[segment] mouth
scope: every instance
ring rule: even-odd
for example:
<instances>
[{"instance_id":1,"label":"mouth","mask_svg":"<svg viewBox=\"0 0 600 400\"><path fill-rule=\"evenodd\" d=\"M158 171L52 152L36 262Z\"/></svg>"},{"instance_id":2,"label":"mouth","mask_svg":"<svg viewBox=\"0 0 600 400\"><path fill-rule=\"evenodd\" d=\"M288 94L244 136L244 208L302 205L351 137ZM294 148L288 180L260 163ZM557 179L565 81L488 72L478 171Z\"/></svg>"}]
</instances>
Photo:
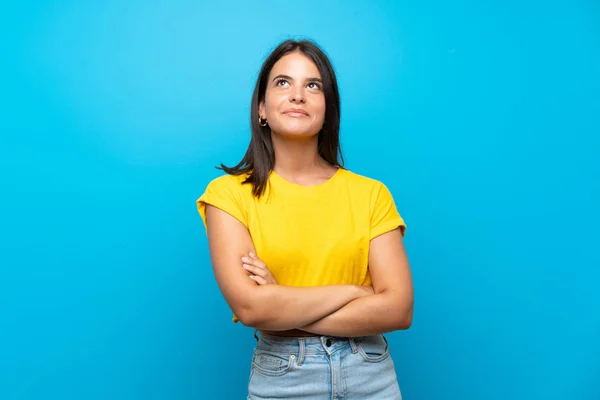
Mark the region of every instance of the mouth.
<instances>
[{"instance_id":1,"label":"mouth","mask_svg":"<svg viewBox=\"0 0 600 400\"><path fill-rule=\"evenodd\" d=\"M308 113L305 111L301 109L290 109L285 111L284 110L284 114L292 117L301 117L308 116Z\"/></svg>"}]
</instances>

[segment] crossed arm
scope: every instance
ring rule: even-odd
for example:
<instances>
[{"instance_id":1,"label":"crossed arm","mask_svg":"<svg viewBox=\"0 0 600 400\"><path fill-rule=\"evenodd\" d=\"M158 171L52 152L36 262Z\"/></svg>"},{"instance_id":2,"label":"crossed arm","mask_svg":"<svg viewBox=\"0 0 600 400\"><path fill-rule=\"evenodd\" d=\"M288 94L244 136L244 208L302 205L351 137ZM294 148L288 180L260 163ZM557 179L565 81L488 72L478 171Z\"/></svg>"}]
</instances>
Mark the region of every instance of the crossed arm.
<instances>
[{"instance_id":1,"label":"crossed arm","mask_svg":"<svg viewBox=\"0 0 600 400\"><path fill-rule=\"evenodd\" d=\"M321 319L298 329L318 334L336 336L365 336L405 329L409 328L412 322L413 310L413 288L410 270L400 231L398 228L375 238L370 242L369 261L369 268L373 284L374 294L353 300L337 311Z\"/></svg>"},{"instance_id":2,"label":"crossed arm","mask_svg":"<svg viewBox=\"0 0 600 400\"><path fill-rule=\"evenodd\" d=\"M331 285L315 287L294 287L278 285L259 285L248 278L248 274L241 266L241 258L255 251L249 232L243 224L227 213L207 204L207 220L210 254L217 283L230 307L243 324L260 329L278 331L298 329L317 334L336 336L363 336L409 328L412 322L413 290L410 269L399 229L384 234L370 241L369 268L373 283L372 287L352 285Z\"/></svg>"}]
</instances>

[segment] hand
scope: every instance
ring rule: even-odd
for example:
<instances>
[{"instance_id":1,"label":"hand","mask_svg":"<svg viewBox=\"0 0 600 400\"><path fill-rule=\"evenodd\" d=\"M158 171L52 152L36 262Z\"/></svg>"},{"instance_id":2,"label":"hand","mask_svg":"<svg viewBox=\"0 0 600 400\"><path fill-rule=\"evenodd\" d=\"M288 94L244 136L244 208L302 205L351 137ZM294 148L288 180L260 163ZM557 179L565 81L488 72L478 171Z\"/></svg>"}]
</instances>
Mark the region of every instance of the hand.
<instances>
[{"instance_id":1,"label":"hand","mask_svg":"<svg viewBox=\"0 0 600 400\"><path fill-rule=\"evenodd\" d=\"M243 263L243 268L250 273L249 278L255 281L258 285L274 284L278 284L274 277L263 261L257 257L254 253L250 252L248 256L241 259Z\"/></svg>"}]
</instances>

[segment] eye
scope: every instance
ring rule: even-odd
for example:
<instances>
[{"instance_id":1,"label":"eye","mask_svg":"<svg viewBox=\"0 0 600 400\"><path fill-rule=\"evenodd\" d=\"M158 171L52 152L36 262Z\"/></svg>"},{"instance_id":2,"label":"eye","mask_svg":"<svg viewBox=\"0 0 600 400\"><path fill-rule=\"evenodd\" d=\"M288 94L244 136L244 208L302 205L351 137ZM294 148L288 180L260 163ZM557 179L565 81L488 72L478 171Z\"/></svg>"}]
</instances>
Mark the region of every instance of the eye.
<instances>
[{"instance_id":1,"label":"eye","mask_svg":"<svg viewBox=\"0 0 600 400\"><path fill-rule=\"evenodd\" d=\"M279 87L283 87L289 84L286 79L282 78L280 78L276 80L275 84Z\"/></svg>"},{"instance_id":2,"label":"eye","mask_svg":"<svg viewBox=\"0 0 600 400\"><path fill-rule=\"evenodd\" d=\"M308 85L308 86L310 89L319 90L321 89L321 85L319 83L315 82L310 82Z\"/></svg>"}]
</instances>

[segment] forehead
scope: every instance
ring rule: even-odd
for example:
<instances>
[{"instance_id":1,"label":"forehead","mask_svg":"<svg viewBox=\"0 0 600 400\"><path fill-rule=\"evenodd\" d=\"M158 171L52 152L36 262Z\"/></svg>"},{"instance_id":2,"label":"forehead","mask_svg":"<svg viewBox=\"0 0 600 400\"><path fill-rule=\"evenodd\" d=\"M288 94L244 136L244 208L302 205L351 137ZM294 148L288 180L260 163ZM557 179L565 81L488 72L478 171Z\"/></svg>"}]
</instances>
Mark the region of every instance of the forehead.
<instances>
[{"instance_id":1,"label":"forehead","mask_svg":"<svg viewBox=\"0 0 600 400\"><path fill-rule=\"evenodd\" d=\"M319 71L315 63L309 58L298 52L293 52L282 57L275 63L271 71L270 78L280 74L290 75L293 78L321 78Z\"/></svg>"}]
</instances>

